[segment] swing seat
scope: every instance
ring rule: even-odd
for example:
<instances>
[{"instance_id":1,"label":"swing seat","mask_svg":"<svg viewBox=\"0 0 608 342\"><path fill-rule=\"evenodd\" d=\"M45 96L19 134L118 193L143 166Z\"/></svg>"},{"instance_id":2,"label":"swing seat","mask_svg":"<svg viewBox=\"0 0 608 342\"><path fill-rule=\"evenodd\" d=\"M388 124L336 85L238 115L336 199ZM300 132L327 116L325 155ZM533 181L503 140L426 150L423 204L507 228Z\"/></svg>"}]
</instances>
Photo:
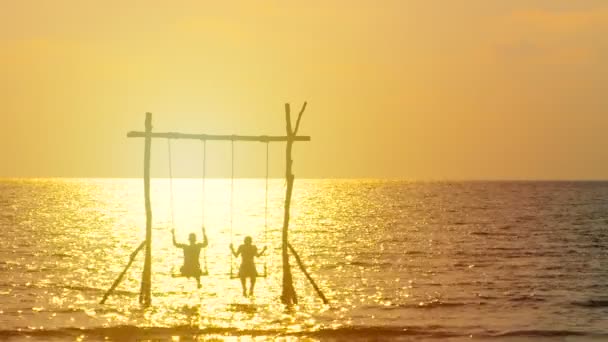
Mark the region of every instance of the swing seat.
<instances>
[{"instance_id":1,"label":"swing seat","mask_svg":"<svg viewBox=\"0 0 608 342\"><path fill-rule=\"evenodd\" d=\"M194 277L186 275L179 273L172 273L171 276L173 278L192 278ZM209 273L204 271L203 271L200 276L202 277L205 276L209 276Z\"/></svg>"},{"instance_id":2,"label":"swing seat","mask_svg":"<svg viewBox=\"0 0 608 342\"><path fill-rule=\"evenodd\" d=\"M260 263L256 263L256 271L257 274L256 278L267 278L268 276L267 266L265 262L262 266L264 272L257 272L258 267L257 266L261 264ZM241 278L239 277L238 266L235 273L235 267L231 267L230 274L230 279L237 279Z\"/></svg>"},{"instance_id":3,"label":"swing seat","mask_svg":"<svg viewBox=\"0 0 608 342\"><path fill-rule=\"evenodd\" d=\"M194 278L195 276L190 274L186 274L180 270L177 270L174 268L171 273L171 277L174 278ZM209 273L207 268L203 269L205 270L200 269L200 274L198 275L202 277L205 276L209 276Z\"/></svg>"}]
</instances>

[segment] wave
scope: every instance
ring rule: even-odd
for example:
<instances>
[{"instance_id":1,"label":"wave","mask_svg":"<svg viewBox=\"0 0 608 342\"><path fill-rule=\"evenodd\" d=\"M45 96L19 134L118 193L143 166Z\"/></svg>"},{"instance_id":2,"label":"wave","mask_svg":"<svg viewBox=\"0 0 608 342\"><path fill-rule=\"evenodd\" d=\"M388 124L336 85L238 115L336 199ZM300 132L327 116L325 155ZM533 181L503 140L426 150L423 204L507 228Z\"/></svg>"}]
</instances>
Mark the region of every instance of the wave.
<instances>
[{"instance_id":1,"label":"wave","mask_svg":"<svg viewBox=\"0 0 608 342\"><path fill-rule=\"evenodd\" d=\"M351 261L353 262L348 262L344 264L353 266L372 267L380 267L378 268L388 267L392 266L392 263L384 262L374 262L356 261Z\"/></svg>"},{"instance_id":2,"label":"wave","mask_svg":"<svg viewBox=\"0 0 608 342\"><path fill-rule=\"evenodd\" d=\"M62 258L72 257L72 255L65 253L54 253L49 256L55 257Z\"/></svg>"},{"instance_id":3,"label":"wave","mask_svg":"<svg viewBox=\"0 0 608 342\"><path fill-rule=\"evenodd\" d=\"M370 305L365 307L377 309L379 308L383 310L391 310L407 308L416 309L425 309L442 308L451 307L472 306L485 305L486 303L481 301L475 302L448 302L436 300L432 301L428 301L426 302L422 301L418 303L402 303L394 304L387 306L378 306Z\"/></svg>"},{"instance_id":4,"label":"wave","mask_svg":"<svg viewBox=\"0 0 608 342\"><path fill-rule=\"evenodd\" d=\"M169 340L173 337L178 336L188 338L210 335L266 337L300 337L362 341L381 338L392 339L402 337L411 337L441 339L463 337L485 338L520 337L552 337L585 336L599 338L608 338L608 333L603 334L572 330L516 330L500 332L492 331L480 331L476 328L474 332L465 329L452 329L440 325L391 327L362 326L358 327L347 327L294 332L276 329L263 330L259 329L242 330L237 328L210 327L201 329L197 327L187 326L165 327L143 327L124 325L115 327L79 328L68 328L49 330L32 329L8 330L0 330L0 337L31 337L35 339L44 340L51 338L75 338L83 336L88 339L95 338L102 340Z\"/></svg>"},{"instance_id":5,"label":"wave","mask_svg":"<svg viewBox=\"0 0 608 342\"><path fill-rule=\"evenodd\" d=\"M592 299L580 302L572 302L572 305L583 307L596 308L603 308L608 307L608 299L598 299L600 300L593 299Z\"/></svg>"},{"instance_id":6,"label":"wave","mask_svg":"<svg viewBox=\"0 0 608 342\"><path fill-rule=\"evenodd\" d=\"M117 308L105 307L98 307L92 310L85 308L79 308L75 307L69 308L63 308L59 309L55 308L29 307L17 307L10 310L4 310L4 314L8 315L17 316L21 316L28 312L42 313L55 314L70 314L81 313L94 312L97 314L106 314L108 313L119 314L123 313Z\"/></svg>"},{"instance_id":7,"label":"wave","mask_svg":"<svg viewBox=\"0 0 608 342\"><path fill-rule=\"evenodd\" d=\"M60 288L88 293L92 293L103 294L108 290L106 289L98 288L85 286L67 285L64 285L60 286L56 286ZM130 291L116 289L112 292L115 294L127 296L138 296L139 294L138 292Z\"/></svg>"},{"instance_id":8,"label":"wave","mask_svg":"<svg viewBox=\"0 0 608 342\"><path fill-rule=\"evenodd\" d=\"M522 296L518 296L507 299L512 302L523 302L527 301L536 302L543 302L547 300L545 299L535 295L520 295Z\"/></svg>"},{"instance_id":9,"label":"wave","mask_svg":"<svg viewBox=\"0 0 608 342\"><path fill-rule=\"evenodd\" d=\"M108 290L105 288L99 288L84 286L73 285L55 284L34 284L30 283L20 284L4 283L0 283L0 287L22 288L41 289L57 289L79 291L79 292L90 293L103 294ZM129 291L125 290L115 289L113 293L118 295L131 296L138 296L140 292Z\"/></svg>"},{"instance_id":10,"label":"wave","mask_svg":"<svg viewBox=\"0 0 608 342\"><path fill-rule=\"evenodd\" d=\"M412 306L412 307L429 309L433 308L444 307L458 307L467 305L472 304L477 305L480 303L472 303L454 302L432 301L430 302L421 302Z\"/></svg>"},{"instance_id":11,"label":"wave","mask_svg":"<svg viewBox=\"0 0 608 342\"><path fill-rule=\"evenodd\" d=\"M496 233L492 233L484 231L474 231L469 233L470 235L487 236L495 234Z\"/></svg>"},{"instance_id":12,"label":"wave","mask_svg":"<svg viewBox=\"0 0 608 342\"><path fill-rule=\"evenodd\" d=\"M475 296L480 299L489 300L495 300L499 299L499 297L487 295L479 294L481 293L476 293Z\"/></svg>"},{"instance_id":13,"label":"wave","mask_svg":"<svg viewBox=\"0 0 608 342\"><path fill-rule=\"evenodd\" d=\"M348 266L356 266L366 268L389 268L393 266L393 263L388 262L366 261L345 261L341 262L338 262L334 264L328 265L322 265L320 269L335 269L339 267Z\"/></svg>"},{"instance_id":14,"label":"wave","mask_svg":"<svg viewBox=\"0 0 608 342\"><path fill-rule=\"evenodd\" d=\"M555 337L578 336L587 336L604 337L608 337L608 334L595 334L582 331L568 330L516 330L512 331L508 331L496 334L492 334L487 337Z\"/></svg>"},{"instance_id":15,"label":"wave","mask_svg":"<svg viewBox=\"0 0 608 342\"><path fill-rule=\"evenodd\" d=\"M93 295L97 295L100 297L107 292L108 288L101 288L77 285L61 284L54 283L50 284L39 284L27 283L23 284L4 283L0 283L0 288L6 287L7 288L18 289L22 288L31 289L50 289L69 290L76 291ZM115 296L135 297L139 296L139 291L132 291L121 289L116 289L111 293ZM155 296L186 295L192 293L188 291L166 291L162 292L153 292L154 297Z\"/></svg>"},{"instance_id":16,"label":"wave","mask_svg":"<svg viewBox=\"0 0 608 342\"><path fill-rule=\"evenodd\" d=\"M486 231L473 231L469 233L470 235L487 236L517 236L516 234L510 233L504 233L493 231L492 232Z\"/></svg>"}]
</instances>

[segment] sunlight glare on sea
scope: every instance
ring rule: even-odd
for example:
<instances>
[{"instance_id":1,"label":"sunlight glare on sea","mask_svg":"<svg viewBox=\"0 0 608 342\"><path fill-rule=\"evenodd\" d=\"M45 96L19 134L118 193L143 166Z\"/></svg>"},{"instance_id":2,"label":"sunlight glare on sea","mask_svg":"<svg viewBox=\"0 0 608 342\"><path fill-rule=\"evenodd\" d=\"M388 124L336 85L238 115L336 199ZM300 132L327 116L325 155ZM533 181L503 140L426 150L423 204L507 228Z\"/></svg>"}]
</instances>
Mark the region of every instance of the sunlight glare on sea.
<instances>
[{"instance_id":1,"label":"sunlight glare on sea","mask_svg":"<svg viewBox=\"0 0 608 342\"><path fill-rule=\"evenodd\" d=\"M416 182L369 180L296 180L289 239L331 303L323 306L292 258L293 275L301 305L288 309L280 304L281 282L280 232L283 218L284 180L274 179L269 183L267 229L265 225L264 179L235 179L232 207L229 179L207 179L203 206L202 180L174 179L173 211L168 179L152 179L153 231L153 306L144 309L137 303L144 255L140 253L117 290L103 306L98 303L145 236L145 218L142 180L132 179L11 179L0 181L0 225L4 234L0 242L0 324L3 336L40 338L75 337L118 340L125 334L169 339L173 336L211 335L324 337L354 339L372 336L466 339L470 337L557 336L607 337L608 300L607 242L608 182ZM266 265L269 277L258 279L254 298L242 298L239 279L230 279L231 262L235 273L239 262L230 258L229 243L239 244L249 234L257 246L268 246L268 256L259 259L258 272ZM199 291L194 280L174 276L181 266L182 252L172 246L170 229L174 225L178 241L186 243L188 234L194 231L200 241L203 222L210 242L204 259L209 271Z\"/></svg>"}]
</instances>

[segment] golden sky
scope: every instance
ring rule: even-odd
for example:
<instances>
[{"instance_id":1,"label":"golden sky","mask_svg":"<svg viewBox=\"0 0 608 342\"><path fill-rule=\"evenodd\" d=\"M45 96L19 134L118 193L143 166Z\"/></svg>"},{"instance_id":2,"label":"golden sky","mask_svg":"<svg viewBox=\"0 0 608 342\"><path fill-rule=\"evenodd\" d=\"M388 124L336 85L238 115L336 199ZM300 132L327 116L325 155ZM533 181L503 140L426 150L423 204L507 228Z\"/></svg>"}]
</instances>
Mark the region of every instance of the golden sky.
<instances>
[{"instance_id":1,"label":"golden sky","mask_svg":"<svg viewBox=\"0 0 608 342\"><path fill-rule=\"evenodd\" d=\"M608 1L604 0L489 0L309 1L138 1L25 0L0 2L0 177L138 177L142 176L143 140L125 138L126 131L143 129L144 113L152 111L155 130L199 133L284 134L283 102L290 102L297 110L305 99L309 104L301 125L301 133L313 136L311 143L298 143L294 152L296 177L383 177L417 179L608 179ZM174 147L175 177L200 175L200 142L175 142ZM237 144L237 176L253 176L263 174L263 144ZM228 143L209 142L209 174L226 176L230 161ZM165 140L153 141L152 176L167 176L167 148ZM271 175L282 176L283 145L271 146Z\"/></svg>"}]
</instances>

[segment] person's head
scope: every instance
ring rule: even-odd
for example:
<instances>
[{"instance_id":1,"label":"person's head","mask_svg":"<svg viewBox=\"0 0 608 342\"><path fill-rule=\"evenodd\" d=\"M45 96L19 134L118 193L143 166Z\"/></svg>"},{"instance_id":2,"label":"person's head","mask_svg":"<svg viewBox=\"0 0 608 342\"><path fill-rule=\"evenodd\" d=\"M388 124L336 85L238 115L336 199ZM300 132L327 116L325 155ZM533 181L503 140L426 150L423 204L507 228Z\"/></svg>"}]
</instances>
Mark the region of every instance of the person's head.
<instances>
[{"instance_id":1,"label":"person's head","mask_svg":"<svg viewBox=\"0 0 608 342\"><path fill-rule=\"evenodd\" d=\"M244 239L245 246L246 245L251 245L252 243L252 238L250 236L246 236Z\"/></svg>"},{"instance_id":2,"label":"person's head","mask_svg":"<svg viewBox=\"0 0 608 342\"><path fill-rule=\"evenodd\" d=\"M189 239L190 244L192 244L196 243L196 234L194 233L190 233L189 236L188 241Z\"/></svg>"}]
</instances>

